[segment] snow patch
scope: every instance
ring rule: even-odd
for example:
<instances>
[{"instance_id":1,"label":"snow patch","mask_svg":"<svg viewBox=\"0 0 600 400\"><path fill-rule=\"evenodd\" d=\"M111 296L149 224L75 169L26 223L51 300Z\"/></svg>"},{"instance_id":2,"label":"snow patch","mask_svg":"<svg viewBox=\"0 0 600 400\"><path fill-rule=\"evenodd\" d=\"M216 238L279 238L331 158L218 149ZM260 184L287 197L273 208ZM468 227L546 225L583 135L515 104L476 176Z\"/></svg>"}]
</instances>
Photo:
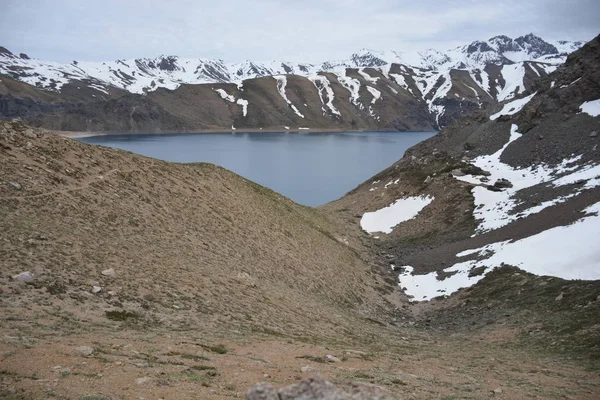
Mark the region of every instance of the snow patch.
<instances>
[{"instance_id":1,"label":"snow patch","mask_svg":"<svg viewBox=\"0 0 600 400\"><path fill-rule=\"evenodd\" d=\"M541 164L524 168L514 168L500 161L503 151L514 141L520 137L517 126L513 123L509 141L496 153L477 157L470 163L491 173L488 179L492 183L501 178L509 180L514 185L499 192L488 190L485 186L481 186L479 178L469 175L454 177L457 179L477 185L472 190L475 205L474 216L479 222L477 234L500 228L518 219L541 211L546 208L563 202L577 195L584 189L598 186L600 182L600 165L590 165L578 166L574 164L581 159L580 155L567 159L555 166ZM514 195L520 190L543 183L547 183L556 187L577 182L577 181L588 179L586 185L577 189L570 195L555 198L524 210L518 213L512 213L513 209L519 205Z\"/></svg>"},{"instance_id":2,"label":"snow patch","mask_svg":"<svg viewBox=\"0 0 600 400\"><path fill-rule=\"evenodd\" d=\"M411 219L417 216L419 212L433 201L435 197L427 196L410 197L397 200L389 206L376 211L363 214L360 223L362 229L369 233L380 232L387 233L391 233L394 227L400 223Z\"/></svg>"},{"instance_id":3,"label":"snow patch","mask_svg":"<svg viewBox=\"0 0 600 400\"><path fill-rule=\"evenodd\" d=\"M309 77L317 89L319 94L320 99L322 104L328 108L332 113L336 115L341 116L340 112L333 106L334 94L333 89L331 88L329 80L325 76L319 75L314 75ZM324 115L326 111L324 107L322 108ZM325 102L325 95L327 98L327 102Z\"/></svg>"},{"instance_id":4,"label":"snow patch","mask_svg":"<svg viewBox=\"0 0 600 400\"><path fill-rule=\"evenodd\" d=\"M375 83L377 83L379 79L379 77L373 77L368 74L364 69L358 69L358 73L368 82Z\"/></svg>"},{"instance_id":5,"label":"snow patch","mask_svg":"<svg viewBox=\"0 0 600 400\"><path fill-rule=\"evenodd\" d=\"M490 120L495 120L502 115L513 115L518 112L535 96L537 92L530 95L520 99L514 100L504 105L502 110L499 112L490 116Z\"/></svg>"},{"instance_id":6,"label":"snow patch","mask_svg":"<svg viewBox=\"0 0 600 400\"><path fill-rule=\"evenodd\" d=\"M279 75L277 76L273 76L273 77L277 82L277 88L281 96L292 109L295 113L297 115L302 118L306 118L304 116L292 102L288 99L286 94L285 91L287 83L287 77L284 75Z\"/></svg>"},{"instance_id":7,"label":"snow patch","mask_svg":"<svg viewBox=\"0 0 600 400\"><path fill-rule=\"evenodd\" d=\"M359 109L363 109L364 107L362 103L360 103L359 98L360 97L359 92L361 85L359 80L348 76L347 74L347 70L344 68L338 76L338 80L343 87L347 89L350 93L350 99L349 97L350 102L359 108Z\"/></svg>"},{"instance_id":8,"label":"snow patch","mask_svg":"<svg viewBox=\"0 0 600 400\"><path fill-rule=\"evenodd\" d=\"M372 101L371 99L371 104L375 104L375 103L381 96L381 92L378 90L370 86L366 86L367 89L373 97Z\"/></svg>"},{"instance_id":9,"label":"snow patch","mask_svg":"<svg viewBox=\"0 0 600 400\"><path fill-rule=\"evenodd\" d=\"M249 102L246 100L241 98L237 100L237 104L242 106L243 116L246 117L247 115L248 110L248 106Z\"/></svg>"},{"instance_id":10,"label":"snow patch","mask_svg":"<svg viewBox=\"0 0 600 400\"><path fill-rule=\"evenodd\" d=\"M591 116L594 117L600 116L600 99L596 100L590 101L584 102L579 108L581 111L581 113L586 113Z\"/></svg>"},{"instance_id":11,"label":"snow patch","mask_svg":"<svg viewBox=\"0 0 600 400\"><path fill-rule=\"evenodd\" d=\"M505 264L515 266L527 272L540 276L552 276L569 280L600 280L600 247L596 246L600 239L600 201L584 210L586 216L569 225L552 228L520 240L499 242L458 253L457 257L477 254L484 259L457 263L443 271L455 274L438 281L438 273L434 272L424 275L413 275L414 268L408 266L404 267L404 271L399 277L399 284L414 301L426 301L441 295L449 295L460 289L472 286L484 277L486 273ZM477 276L469 277L469 272L475 268L486 268L485 272Z\"/></svg>"},{"instance_id":12,"label":"snow patch","mask_svg":"<svg viewBox=\"0 0 600 400\"><path fill-rule=\"evenodd\" d=\"M519 63L511 65L504 65L502 68L501 73L505 83L503 87L498 88L497 100L500 101L511 99L517 95L523 93L526 89L523 80L525 73L524 63Z\"/></svg>"},{"instance_id":13,"label":"snow patch","mask_svg":"<svg viewBox=\"0 0 600 400\"><path fill-rule=\"evenodd\" d=\"M233 95L229 95L225 90L221 89L212 89L219 94L222 99L227 101L233 103L235 102L235 98Z\"/></svg>"}]
</instances>

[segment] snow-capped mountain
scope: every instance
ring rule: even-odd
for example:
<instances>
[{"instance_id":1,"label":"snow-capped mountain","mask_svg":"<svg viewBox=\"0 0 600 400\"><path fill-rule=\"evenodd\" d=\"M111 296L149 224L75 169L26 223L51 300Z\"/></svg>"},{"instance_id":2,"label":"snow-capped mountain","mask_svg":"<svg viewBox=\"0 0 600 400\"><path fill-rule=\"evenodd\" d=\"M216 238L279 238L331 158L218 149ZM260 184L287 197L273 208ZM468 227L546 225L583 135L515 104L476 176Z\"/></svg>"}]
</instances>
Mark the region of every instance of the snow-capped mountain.
<instances>
[{"instance_id":1,"label":"snow-capped mountain","mask_svg":"<svg viewBox=\"0 0 600 400\"><path fill-rule=\"evenodd\" d=\"M540 77L546 76L564 62L568 53L582 46L582 42L547 42L531 33L514 39L499 35L486 41L477 41L445 51L430 49L420 52L360 50L346 59L315 64L274 61L260 63L248 60L237 63L214 60L168 56L100 62L74 61L68 64L33 59L24 54L17 55L0 46L0 73L43 90L69 96L66 101L105 101L122 97L127 93L151 95L159 89L182 90L188 85L208 85L209 91L190 101L199 104L210 101L216 86L225 91L225 84L235 84L235 104L245 104L244 108L228 110L240 114L246 127L265 124L284 126L305 123L303 107L315 107L315 127L345 126L351 122L364 121L360 126L348 125L368 129L423 129L443 127L460 115L520 96ZM252 95L269 97L273 93L280 94L280 99L262 99L273 106L272 116L282 110L275 105L282 100L294 112L283 120L272 118L253 120L254 110L262 112L246 101ZM231 108L226 101L233 95L228 91L221 99L221 106ZM284 76L295 76L294 87L285 84ZM265 78L259 85L252 85L253 78ZM15 111L3 116L9 118L22 115ZM178 96L174 96L173 102L180 101Z\"/></svg>"},{"instance_id":2,"label":"snow-capped mountain","mask_svg":"<svg viewBox=\"0 0 600 400\"><path fill-rule=\"evenodd\" d=\"M486 41L478 41L443 52L431 49L422 52L410 53L362 49L345 60L327 61L320 64L294 63L275 61L260 63L247 60L239 63L227 63L222 60L213 60L163 55L159 57L98 62L74 61L68 64L33 59L24 54L17 55L0 47L0 73L44 89L60 91L62 85L72 80L91 80L94 86L112 85L134 93L144 93L161 87L174 89L183 84L239 82L252 78L285 74L306 76L320 72L338 72L346 68L381 67L394 63L435 71L455 69L483 69L488 64L505 65L523 61L540 61L555 64L562 63L568 53L582 46L583 42L562 42L550 43L532 34L513 39L506 36L497 36Z\"/></svg>"}]
</instances>

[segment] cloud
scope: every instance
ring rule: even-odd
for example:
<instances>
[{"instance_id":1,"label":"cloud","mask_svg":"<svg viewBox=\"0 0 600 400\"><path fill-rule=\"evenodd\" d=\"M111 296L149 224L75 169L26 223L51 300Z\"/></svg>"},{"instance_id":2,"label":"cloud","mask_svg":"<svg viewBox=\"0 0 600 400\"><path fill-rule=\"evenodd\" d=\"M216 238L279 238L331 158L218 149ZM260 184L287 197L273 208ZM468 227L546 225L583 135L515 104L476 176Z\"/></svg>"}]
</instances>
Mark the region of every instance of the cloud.
<instances>
[{"instance_id":1,"label":"cloud","mask_svg":"<svg viewBox=\"0 0 600 400\"><path fill-rule=\"evenodd\" d=\"M498 34L517 36L533 32L547 39L590 40L600 31L597 17L600 13L600 3L596 0L563 1L559 0L504 1L482 0L411 1L397 0L360 1L356 0L223 0L219 2L180 0L165 1L149 0L89 0L85 1L65 0L58 2L47 0L4 0L3 12L0 16L0 44L16 52L26 52L33 57L59 61L82 60L110 60L119 58L152 57L162 54L175 54L188 57L221 58L229 61L278 59L315 62L328 59L344 58L361 48L410 51L431 47L443 50L478 39L485 39Z\"/></svg>"}]
</instances>

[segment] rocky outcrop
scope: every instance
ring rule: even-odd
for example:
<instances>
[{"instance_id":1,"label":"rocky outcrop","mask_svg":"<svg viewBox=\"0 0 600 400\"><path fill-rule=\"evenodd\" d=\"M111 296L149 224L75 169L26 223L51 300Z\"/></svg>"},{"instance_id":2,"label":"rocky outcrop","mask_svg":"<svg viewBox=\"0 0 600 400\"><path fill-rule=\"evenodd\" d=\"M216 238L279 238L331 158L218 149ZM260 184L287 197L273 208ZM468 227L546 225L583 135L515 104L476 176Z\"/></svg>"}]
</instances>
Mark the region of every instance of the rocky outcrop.
<instances>
[{"instance_id":1,"label":"rocky outcrop","mask_svg":"<svg viewBox=\"0 0 600 400\"><path fill-rule=\"evenodd\" d=\"M298 384L276 389L270 383L264 382L256 384L247 391L246 396L246 400L393 400L393 397L387 395L379 388L371 384L354 383L350 391L346 392L338 389L336 386L319 376L315 376L304 380Z\"/></svg>"}]
</instances>

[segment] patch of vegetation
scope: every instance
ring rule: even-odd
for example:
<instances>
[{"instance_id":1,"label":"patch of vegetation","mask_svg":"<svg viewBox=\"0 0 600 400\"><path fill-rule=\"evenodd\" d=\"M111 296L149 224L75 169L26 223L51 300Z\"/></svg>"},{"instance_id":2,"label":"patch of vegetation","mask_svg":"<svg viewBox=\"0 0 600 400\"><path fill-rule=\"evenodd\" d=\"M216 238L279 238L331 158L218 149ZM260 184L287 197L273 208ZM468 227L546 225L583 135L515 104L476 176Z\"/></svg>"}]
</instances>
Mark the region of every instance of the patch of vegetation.
<instances>
[{"instance_id":1,"label":"patch of vegetation","mask_svg":"<svg viewBox=\"0 0 600 400\"><path fill-rule=\"evenodd\" d=\"M210 358L203 356L202 356L191 354L181 353L183 354L175 353L169 353L166 355L179 355L181 358L188 359L195 361L210 361Z\"/></svg>"},{"instance_id":2,"label":"patch of vegetation","mask_svg":"<svg viewBox=\"0 0 600 400\"><path fill-rule=\"evenodd\" d=\"M216 370L216 368L212 366L202 365L197 365L189 367L194 370L200 371L211 370Z\"/></svg>"},{"instance_id":3,"label":"patch of vegetation","mask_svg":"<svg viewBox=\"0 0 600 400\"><path fill-rule=\"evenodd\" d=\"M205 345L201 345L201 347L208 351L210 351L217 354L225 354L229 351L228 350L225 345L221 344L218 344L213 346Z\"/></svg>"},{"instance_id":4,"label":"patch of vegetation","mask_svg":"<svg viewBox=\"0 0 600 400\"><path fill-rule=\"evenodd\" d=\"M105 316L109 319L115 321L119 321L136 320L140 317L137 313L124 310L123 311L119 311L113 310L115 311L107 311L105 312Z\"/></svg>"}]
</instances>

